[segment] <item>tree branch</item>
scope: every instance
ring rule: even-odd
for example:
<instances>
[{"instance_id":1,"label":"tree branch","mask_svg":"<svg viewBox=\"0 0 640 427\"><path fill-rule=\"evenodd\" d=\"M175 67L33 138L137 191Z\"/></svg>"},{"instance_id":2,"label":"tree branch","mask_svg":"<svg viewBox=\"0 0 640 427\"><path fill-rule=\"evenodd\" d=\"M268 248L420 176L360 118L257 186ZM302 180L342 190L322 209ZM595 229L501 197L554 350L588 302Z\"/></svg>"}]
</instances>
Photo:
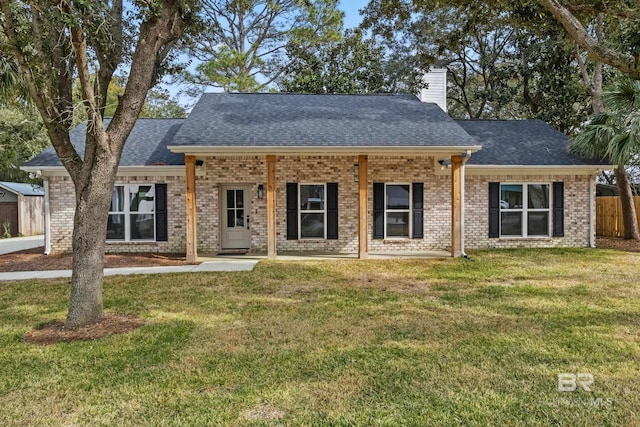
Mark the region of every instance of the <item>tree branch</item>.
<instances>
[{"instance_id":1,"label":"tree branch","mask_svg":"<svg viewBox=\"0 0 640 427\"><path fill-rule=\"evenodd\" d=\"M40 84L31 67L31 63L22 47L16 32L16 23L8 0L1 0L0 4L4 18L3 30L13 55L19 66L29 93L43 119L49 137L60 160L67 170L74 182L78 181L83 162L69 139L69 132L70 121L60 116L67 115L66 111L60 112L57 107L56 100L59 94L52 94L51 89L62 86L62 82L52 87L50 84ZM43 55L52 54L52 52L36 52L37 57L41 60ZM63 82L69 80L69 75L59 77ZM31 20L32 27L35 21ZM36 62L35 67L39 66Z\"/></svg>"},{"instance_id":2,"label":"tree branch","mask_svg":"<svg viewBox=\"0 0 640 427\"><path fill-rule=\"evenodd\" d=\"M543 5L562 25L568 33L581 48L588 52L589 56L595 60L603 62L610 65L628 75L635 78L640 78L640 57L636 57L614 50L599 42L590 35L582 24L568 9L564 7L556 0L541 0Z\"/></svg>"}]
</instances>

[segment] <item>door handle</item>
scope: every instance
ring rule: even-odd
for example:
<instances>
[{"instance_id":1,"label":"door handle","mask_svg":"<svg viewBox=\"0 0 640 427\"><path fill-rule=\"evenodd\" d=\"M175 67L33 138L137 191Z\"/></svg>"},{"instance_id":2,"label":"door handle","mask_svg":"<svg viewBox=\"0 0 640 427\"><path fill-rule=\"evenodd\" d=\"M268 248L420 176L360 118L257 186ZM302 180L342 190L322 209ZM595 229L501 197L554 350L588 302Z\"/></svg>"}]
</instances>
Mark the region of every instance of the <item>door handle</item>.
<instances>
[{"instance_id":1,"label":"door handle","mask_svg":"<svg viewBox=\"0 0 640 427\"><path fill-rule=\"evenodd\" d=\"M250 228L250 217L248 214L246 218L247 229L249 230Z\"/></svg>"}]
</instances>

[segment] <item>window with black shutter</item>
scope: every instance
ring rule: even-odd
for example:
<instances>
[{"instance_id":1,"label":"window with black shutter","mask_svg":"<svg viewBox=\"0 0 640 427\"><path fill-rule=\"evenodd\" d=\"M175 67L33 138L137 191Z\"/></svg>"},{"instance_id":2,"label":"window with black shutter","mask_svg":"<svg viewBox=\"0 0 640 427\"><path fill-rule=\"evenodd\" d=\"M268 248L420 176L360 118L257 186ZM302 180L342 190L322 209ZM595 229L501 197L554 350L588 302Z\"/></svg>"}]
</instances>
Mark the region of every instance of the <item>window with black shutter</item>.
<instances>
[{"instance_id":1,"label":"window with black shutter","mask_svg":"<svg viewBox=\"0 0 640 427\"><path fill-rule=\"evenodd\" d=\"M424 238L424 223L423 219L424 207L424 183L407 184L385 183L374 183L373 190L374 215L373 222L373 239L380 239L388 238L392 239L413 238Z\"/></svg>"},{"instance_id":2,"label":"window with black shutter","mask_svg":"<svg viewBox=\"0 0 640 427\"><path fill-rule=\"evenodd\" d=\"M291 240L306 239L338 239L338 183L287 183L287 239Z\"/></svg>"},{"instance_id":3,"label":"window with black shutter","mask_svg":"<svg viewBox=\"0 0 640 427\"><path fill-rule=\"evenodd\" d=\"M563 182L554 182L553 186L548 183L502 183L490 182L489 187L489 238L506 237L552 237L564 236L564 215L563 211L564 199Z\"/></svg>"}]
</instances>

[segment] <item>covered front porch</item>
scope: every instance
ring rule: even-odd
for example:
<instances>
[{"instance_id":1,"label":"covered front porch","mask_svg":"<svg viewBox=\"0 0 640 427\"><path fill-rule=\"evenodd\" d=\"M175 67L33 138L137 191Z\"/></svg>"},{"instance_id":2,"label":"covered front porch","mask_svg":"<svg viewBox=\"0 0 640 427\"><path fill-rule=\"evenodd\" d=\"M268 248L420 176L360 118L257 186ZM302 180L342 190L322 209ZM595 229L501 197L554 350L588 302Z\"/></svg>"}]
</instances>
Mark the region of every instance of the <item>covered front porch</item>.
<instances>
[{"instance_id":1,"label":"covered front porch","mask_svg":"<svg viewBox=\"0 0 640 427\"><path fill-rule=\"evenodd\" d=\"M464 252L463 222L464 180L464 164L471 153L456 151L414 150L397 150L367 154L348 152L328 155L318 152L265 153L249 156L245 152L227 153L199 152L185 153L186 185L185 199L186 255L191 263L199 259L198 231L209 234L216 230L208 239L218 239L221 243L213 244L215 256L225 249L224 238L231 225L248 233L247 256L271 259L334 259L351 258L368 259L461 256ZM319 236L304 236L305 218L315 215L324 227ZM392 206L391 191L404 191L411 206ZM304 195L302 189L309 186L321 187L321 199L300 200ZM401 220L405 235L398 237L391 232L391 220ZM241 194L233 188L242 188L242 200L233 208L229 194ZM244 167L252 172L244 175L238 170ZM308 206L310 200L317 200L315 209ZM218 218L212 221L210 212L217 212ZM212 255L211 251L204 249L201 254ZM198 225L201 219L207 223L206 227ZM204 166L205 173L195 173Z\"/></svg>"}]
</instances>

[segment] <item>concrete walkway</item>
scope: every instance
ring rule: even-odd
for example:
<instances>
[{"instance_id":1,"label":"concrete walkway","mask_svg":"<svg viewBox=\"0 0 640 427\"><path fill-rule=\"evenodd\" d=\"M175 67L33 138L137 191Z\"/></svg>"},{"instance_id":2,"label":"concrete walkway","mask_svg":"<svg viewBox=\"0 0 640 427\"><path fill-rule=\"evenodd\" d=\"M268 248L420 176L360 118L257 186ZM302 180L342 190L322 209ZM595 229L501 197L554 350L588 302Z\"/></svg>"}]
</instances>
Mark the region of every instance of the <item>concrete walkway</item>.
<instances>
[{"instance_id":1,"label":"concrete walkway","mask_svg":"<svg viewBox=\"0 0 640 427\"><path fill-rule=\"evenodd\" d=\"M38 247L44 246L44 235L36 235L38 236L21 237L17 237L5 239L0 239L0 255Z\"/></svg>"},{"instance_id":2,"label":"concrete walkway","mask_svg":"<svg viewBox=\"0 0 640 427\"><path fill-rule=\"evenodd\" d=\"M173 266L145 267L107 268L104 271L105 276L122 275L200 272L226 272L251 271L260 260L266 260L267 256L263 254L246 254L248 255L206 256L199 257L201 263L197 265ZM66 278L71 277L71 270L50 270L46 271L29 271L0 273L0 281L39 279ZM277 255L279 261L331 261L349 259L358 259L356 254L285 253ZM427 252L407 252L376 254L369 254L370 259L404 259L409 258L420 259L449 258L450 254L445 251L429 251Z\"/></svg>"},{"instance_id":3,"label":"concrete walkway","mask_svg":"<svg viewBox=\"0 0 640 427\"><path fill-rule=\"evenodd\" d=\"M122 275L145 274L181 273L194 272L224 272L251 271L259 260L234 260L225 260L205 261L198 265L175 266L143 267L108 268L104 269L104 276ZM71 270L49 270L47 271L36 271L6 272L0 273L0 281L37 279L67 278L71 277Z\"/></svg>"}]
</instances>

